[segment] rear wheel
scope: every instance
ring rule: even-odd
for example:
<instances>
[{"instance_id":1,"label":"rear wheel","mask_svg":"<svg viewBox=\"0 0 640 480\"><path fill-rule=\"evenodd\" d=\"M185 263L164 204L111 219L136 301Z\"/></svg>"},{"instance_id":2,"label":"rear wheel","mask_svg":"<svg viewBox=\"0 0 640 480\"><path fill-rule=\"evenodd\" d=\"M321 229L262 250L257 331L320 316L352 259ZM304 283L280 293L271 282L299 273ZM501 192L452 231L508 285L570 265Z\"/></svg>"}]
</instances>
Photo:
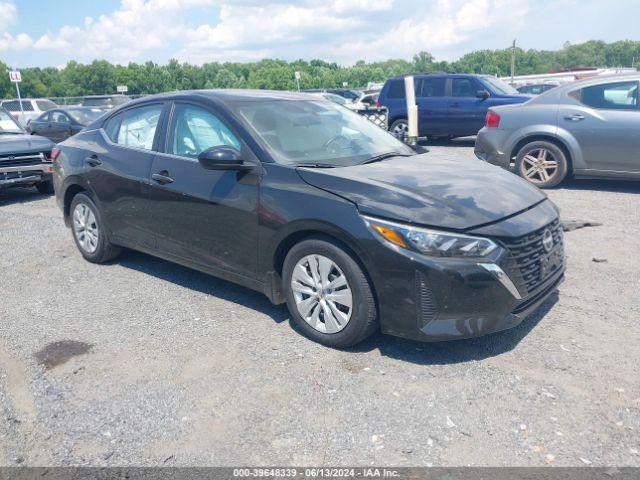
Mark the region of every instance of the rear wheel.
<instances>
[{"instance_id":1,"label":"rear wheel","mask_svg":"<svg viewBox=\"0 0 640 480\"><path fill-rule=\"evenodd\" d=\"M110 243L107 237L101 215L97 207L90 197L85 194L77 194L73 199L70 207L72 228L73 237L77 246L84 258L93 263L103 263L113 259L120 254L121 248Z\"/></svg>"},{"instance_id":2,"label":"rear wheel","mask_svg":"<svg viewBox=\"0 0 640 480\"><path fill-rule=\"evenodd\" d=\"M283 268L283 285L288 307L294 321L306 336L319 343L336 348L348 347L358 343L377 330L377 313L372 291L368 280L359 265L342 247L328 239L308 239L294 246L287 255Z\"/></svg>"},{"instance_id":3,"label":"rear wheel","mask_svg":"<svg viewBox=\"0 0 640 480\"><path fill-rule=\"evenodd\" d=\"M553 143L546 141L534 141L523 146L518 153L516 159L516 170L519 175L531 183L541 188L548 188L555 187L563 181L568 172L568 163L567 158L563 150Z\"/></svg>"},{"instance_id":4,"label":"rear wheel","mask_svg":"<svg viewBox=\"0 0 640 480\"><path fill-rule=\"evenodd\" d=\"M404 140L408 135L409 128L408 125L408 121L405 119L396 119L392 124L389 130L393 135L402 140Z\"/></svg>"}]
</instances>

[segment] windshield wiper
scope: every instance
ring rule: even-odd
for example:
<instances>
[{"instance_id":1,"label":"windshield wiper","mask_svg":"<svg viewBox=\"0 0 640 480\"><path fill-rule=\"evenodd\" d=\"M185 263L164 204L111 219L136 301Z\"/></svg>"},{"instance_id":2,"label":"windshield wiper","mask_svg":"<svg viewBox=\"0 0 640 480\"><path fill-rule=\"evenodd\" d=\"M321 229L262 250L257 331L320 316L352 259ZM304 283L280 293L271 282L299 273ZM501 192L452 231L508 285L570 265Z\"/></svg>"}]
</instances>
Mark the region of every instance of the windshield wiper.
<instances>
[{"instance_id":1,"label":"windshield wiper","mask_svg":"<svg viewBox=\"0 0 640 480\"><path fill-rule=\"evenodd\" d=\"M359 165L372 163L384 160L388 158L390 158L398 156L406 157L408 156L412 156L412 154L408 154L399 152L392 151L394 152L388 152L378 155L372 157L362 162L361 161Z\"/></svg>"},{"instance_id":2,"label":"windshield wiper","mask_svg":"<svg viewBox=\"0 0 640 480\"><path fill-rule=\"evenodd\" d=\"M316 168L336 168L336 165L331 164L319 163L305 163L301 164L296 164L295 167Z\"/></svg>"}]
</instances>

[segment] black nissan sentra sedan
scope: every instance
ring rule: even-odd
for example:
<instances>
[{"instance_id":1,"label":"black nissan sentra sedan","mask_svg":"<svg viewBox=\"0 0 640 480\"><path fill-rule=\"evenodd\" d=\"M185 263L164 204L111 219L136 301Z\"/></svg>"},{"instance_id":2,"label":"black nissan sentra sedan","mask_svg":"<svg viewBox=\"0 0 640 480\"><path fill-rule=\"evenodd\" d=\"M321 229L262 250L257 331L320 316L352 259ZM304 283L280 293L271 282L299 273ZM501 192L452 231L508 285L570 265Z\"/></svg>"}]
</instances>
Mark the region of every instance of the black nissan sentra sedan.
<instances>
[{"instance_id":1,"label":"black nissan sentra sedan","mask_svg":"<svg viewBox=\"0 0 640 480\"><path fill-rule=\"evenodd\" d=\"M385 333L425 341L448 340L482 335L515 326L555 291L564 274L563 240L557 207L539 190L509 172L473 159L441 159L429 153L419 155L388 133L353 112L325 100L303 94L259 91L191 91L143 98L115 109L60 145L53 153L56 196L79 250L88 261L99 263L111 260L126 246L262 291L275 304L286 302L296 324L309 337L328 346L343 347L356 344L379 328Z\"/></svg>"}]
</instances>

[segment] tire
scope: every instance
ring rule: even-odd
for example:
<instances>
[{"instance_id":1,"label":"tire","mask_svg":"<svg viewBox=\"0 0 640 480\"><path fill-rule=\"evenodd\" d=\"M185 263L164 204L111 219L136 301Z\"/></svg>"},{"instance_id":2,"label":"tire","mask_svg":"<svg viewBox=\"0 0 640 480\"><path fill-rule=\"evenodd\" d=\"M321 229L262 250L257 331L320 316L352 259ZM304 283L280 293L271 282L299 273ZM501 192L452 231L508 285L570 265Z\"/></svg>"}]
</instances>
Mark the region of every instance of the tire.
<instances>
[{"instance_id":1,"label":"tire","mask_svg":"<svg viewBox=\"0 0 640 480\"><path fill-rule=\"evenodd\" d=\"M100 211L90 197L82 193L80 193L73 197L70 208L72 234L77 247L84 258L93 263L105 263L117 257L121 252L121 248L110 243L107 237L103 220ZM89 222L92 227L81 229L79 220L83 220L85 224ZM86 216L82 214L86 212Z\"/></svg>"},{"instance_id":2,"label":"tire","mask_svg":"<svg viewBox=\"0 0 640 480\"><path fill-rule=\"evenodd\" d=\"M407 119L400 118L394 121L389 128L389 132L395 136L403 140L408 136L408 123Z\"/></svg>"},{"instance_id":3,"label":"tire","mask_svg":"<svg viewBox=\"0 0 640 480\"><path fill-rule=\"evenodd\" d=\"M560 184L566 177L568 173L568 162L567 157L562 148L555 144L547 141L533 141L523 146L519 151L516 157L516 173L526 180L540 188L551 188Z\"/></svg>"},{"instance_id":4,"label":"tire","mask_svg":"<svg viewBox=\"0 0 640 480\"><path fill-rule=\"evenodd\" d=\"M36 186L37 189L40 194L53 194L54 192L54 188L53 183L50 179L49 181L45 181L37 183Z\"/></svg>"},{"instance_id":5,"label":"tire","mask_svg":"<svg viewBox=\"0 0 640 480\"><path fill-rule=\"evenodd\" d=\"M373 293L369 282L361 267L337 242L323 238L313 238L297 243L288 253L283 264L283 288L288 308L295 323L308 338L324 345L336 348L344 348L357 344L375 332L378 328L377 311ZM325 288L317 288L320 283L315 283L318 294L313 298L311 289L304 293L294 290L294 282L298 289L308 285L313 287L311 269L306 270L307 274L304 281L300 282L301 268L306 262L309 267L314 258L319 260L315 272L318 278L323 278L321 263L326 266L326 261L332 262L330 273L327 277L334 284L333 289L328 282L322 282ZM302 311L307 305L312 305L307 316L303 317ZM351 295L351 306L347 308L347 304L348 289ZM336 318L340 323L336 332ZM342 279L346 280L346 286L341 285ZM341 309L335 315L336 309ZM349 318L345 321L348 312Z\"/></svg>"}]
</instances>

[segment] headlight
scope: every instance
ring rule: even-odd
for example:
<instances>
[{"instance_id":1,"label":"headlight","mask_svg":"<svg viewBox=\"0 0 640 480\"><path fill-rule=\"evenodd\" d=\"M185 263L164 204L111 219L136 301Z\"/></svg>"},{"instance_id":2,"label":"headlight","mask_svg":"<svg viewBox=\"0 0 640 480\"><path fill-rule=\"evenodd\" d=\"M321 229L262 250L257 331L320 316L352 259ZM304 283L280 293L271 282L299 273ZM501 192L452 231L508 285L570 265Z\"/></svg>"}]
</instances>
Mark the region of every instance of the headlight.
<instances>
[{"instance_id":1,"label":"headlight","mask_svg":"<svg viewBox=\"0 0 640 480\"><path fill-rule=\"evenodd\" d=\"M372 230L386 241L398 247L418 252L426 255L444 257L484 257L497 248L496 244L489 239L439 231L388 222L364 216L366 222Z\"/></svg>"}]
</instances>

